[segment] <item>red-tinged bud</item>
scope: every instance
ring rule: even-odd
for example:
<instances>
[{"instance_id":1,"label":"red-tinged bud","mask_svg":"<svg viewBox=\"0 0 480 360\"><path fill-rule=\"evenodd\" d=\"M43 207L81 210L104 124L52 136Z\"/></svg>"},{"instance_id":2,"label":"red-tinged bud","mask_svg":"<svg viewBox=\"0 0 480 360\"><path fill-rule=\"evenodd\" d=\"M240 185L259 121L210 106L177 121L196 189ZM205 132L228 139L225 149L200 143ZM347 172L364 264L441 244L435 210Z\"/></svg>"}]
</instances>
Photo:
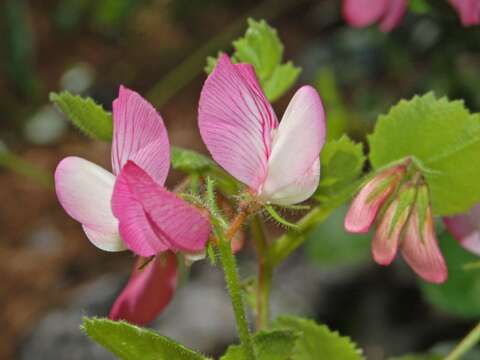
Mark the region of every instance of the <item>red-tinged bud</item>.
<instances>
[{"instance_id":1,"label":"red-tinged bud","mask_svg":"<svg viewBox=\"0 0 480 360\"><path fill-rule=\"evenodd\" d=\"M146 261L140 258L136 263L128 283L114 303L110 313L109 318L113 320L125 320L133 324L139 325L143 326L153 321L170 302L176 289L177 281L177 260L175 254L171 252L167 252L164 256L158 256L141 270L142 262Z\"/></svg>"},{"instance_id":2,"label":"red-tinged bud","mask_svg":"<svg viewBox=\"0 0 480 360\"><path fill-rule=\"evenodd\" d=\"M421 277L426 281L434 283L442 283L446 281L448 276L448 271L442 254L439 248L435 232L432 214L430 206L427 206L423 220L422 222L421 210L417 202L406 226L405 234L402 242L400 246L403 257L412 269Z\"/></svg>"},{"instance_id":3,"label":"red-tinged bud","mask_svg":"<svg viewBox=\"0 0 480 360\"><path fill-rule=\"evenodd\" d=\"M399 193L388 207L378 225L372 241L372 254L376 262L381 265L388 265L392 262L396 255L402 231L409 216L413 202L414 202L416 190L410 186L404 186Z\"/></svg>"},{"instance_id":4,"label":"red-tinged bud","mask_svg":"<svg viewBox=\"0 0 480 360\"><path fill-rule=\"evenodd\" d=\"M444 222L447 229L460 244L466 249L480 256L480 204L476 204L468 213L444 218Z\"/></svg>"},{"instance_id":5,"label":"red-tinged bud","mask_svg":"<svg viewBox=\"0 0 480 360\"><path fill-rule=\"evenodd\" d=\"M385 170L377 175L366 184L363 187L354 199L346 216L344 224L346 231L353 233L367 233L374 221L379 210L386 200L395 189L405 172L405 165L395 167Z\"/></svg>"}]
</instances>

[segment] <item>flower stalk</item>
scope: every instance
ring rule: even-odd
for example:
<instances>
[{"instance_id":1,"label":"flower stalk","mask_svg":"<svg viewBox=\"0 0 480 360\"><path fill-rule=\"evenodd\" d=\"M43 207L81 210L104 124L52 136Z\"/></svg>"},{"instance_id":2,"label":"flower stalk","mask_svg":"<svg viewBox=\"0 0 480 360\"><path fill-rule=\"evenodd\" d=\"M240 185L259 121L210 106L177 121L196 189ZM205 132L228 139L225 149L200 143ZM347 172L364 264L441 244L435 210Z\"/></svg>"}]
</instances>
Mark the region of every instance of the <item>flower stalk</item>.
<instances>
[{"instance_id":1,"label":"flower stalk","mask_svg":"<svg viewBox=\"0 0 480 360\"><path fill-rule=\"evenodd\" d=\"M456 360L460 359L477 344L480 340L480 323L475 326L459 344L454 348L450 354L445 357L445 360Z\"/></svg>"}]
</instances>

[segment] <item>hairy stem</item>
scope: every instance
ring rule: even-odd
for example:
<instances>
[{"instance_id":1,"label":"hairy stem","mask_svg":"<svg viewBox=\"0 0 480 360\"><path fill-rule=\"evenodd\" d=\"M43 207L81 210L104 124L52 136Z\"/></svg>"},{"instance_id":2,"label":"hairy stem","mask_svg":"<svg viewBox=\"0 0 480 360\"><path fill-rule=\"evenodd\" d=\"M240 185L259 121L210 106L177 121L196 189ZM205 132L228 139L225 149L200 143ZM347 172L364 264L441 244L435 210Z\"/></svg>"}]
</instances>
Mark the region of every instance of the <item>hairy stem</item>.
<instances>
[{"instance_id":1,"label":"hairy stem","mask_svg":"<svg viewBox=\"0 0 480 360\"><path fill-rule=\"evenodd\" d=\"M467 334L467 335L452 351L444 360L455 360L460 359L473 347L480 341L480 323Z\"/></svg>"},{"instance_id":2,"label":"hairy stem","mask_svg":"<svg viewBox=\"0 0 480 360\"><path fill-rule=\"evenodd\" d=\"M244 303L242 297L240 283L236 261L232 251L230 242L225 237L222 229L217 225L215 228L215 233L219 240L219 248L220 258L224 269L225 277L232 304L239 336L246 360L252 360L256 359L251 335L246 316Z\"/></svg>"},{"instance_id":3,"label":"hairy stem","mask_svg":"<svg viewBox=\"0 0 480 360\"><path fill-rule=\"evenodd\" d=\"M266 250L268 246L263 227L259 218L255 216L252 221L251 228L255 247L257 252L258 262L257 296L256 303L256 324L257 330L267 328L269 324L269 299L273 273L273 269L268 261L266 254Z\"/></svg>"}]
</instances>

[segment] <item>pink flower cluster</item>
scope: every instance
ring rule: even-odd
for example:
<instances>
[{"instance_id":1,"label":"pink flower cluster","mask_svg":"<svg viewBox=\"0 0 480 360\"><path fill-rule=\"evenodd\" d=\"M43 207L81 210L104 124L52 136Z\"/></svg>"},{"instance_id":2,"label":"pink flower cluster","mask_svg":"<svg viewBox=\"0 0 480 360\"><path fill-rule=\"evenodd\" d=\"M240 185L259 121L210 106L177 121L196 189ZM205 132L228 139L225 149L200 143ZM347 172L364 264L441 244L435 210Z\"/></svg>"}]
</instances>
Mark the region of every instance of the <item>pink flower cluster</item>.
<instances>
[{"instance_id":1,"label":"pink flower cluster","mask_svg":"<svg viewBox=\"0 0 480 360\"><path fill-rule=\"evenodd\" d=\"M181 252L191 259L201 258L210 235L211 227L208 210L195 207L164 187L170 164L170 145L163 119L147 101L134 91L121 87L117 98L113 103L112 173L87 160L76 157L67 157L60 162L55 173L55 183L58 199L68 214L81 224L86 235L94 245L105 251L120 251L128 249L140 256L127 285L116 301L110 313L111 319L122 319L138 324L145 324L153 320L170 301L175 291L177 275L177 253ZM318 186L320 171L319 155L325 139L325 116L319 95L312 87L306 86L299 89L292 99L280 123L260 86L252 66L245 64L232 64L228 56L223 55L212 73L206 81L201 94L198 120L201 136L214 159L233 176L246 185L258 203L293 204L309 198ZM156 257L146 265L140 269L149 257Z\"/></svg>"},{"instance_id":2,"label":"pink flower cluster","mask_svg":"<svg viewBox=\"0 0 480 360\"><path fill-rule=\"evenodd\" d=\"M373 24L378 23L381 31L388 32L399 25L407 9L408 4L408 0L344 0L342 10L345 21L350 25L356 27L365 27ZM480 0L447 0L459 14L461 21L464 26L471 26L480 24Z\"/></svg>"}]
</instances>

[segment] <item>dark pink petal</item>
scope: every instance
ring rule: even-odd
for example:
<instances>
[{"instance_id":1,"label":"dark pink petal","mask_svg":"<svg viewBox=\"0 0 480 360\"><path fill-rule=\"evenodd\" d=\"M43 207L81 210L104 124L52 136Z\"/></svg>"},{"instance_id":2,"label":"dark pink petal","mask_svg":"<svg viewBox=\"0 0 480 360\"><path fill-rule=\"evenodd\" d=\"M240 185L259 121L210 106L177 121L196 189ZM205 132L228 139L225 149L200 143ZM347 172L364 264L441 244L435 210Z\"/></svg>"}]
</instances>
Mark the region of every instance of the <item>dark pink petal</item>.
<instances>
[{"instance_id":1,"label":"dark pink petal","mask_svg":"<svg viewBox=\"0 0 480 360\"><path fill-rule=\"evenodd\" d=\"M425 222L422 230L419 227L418 213L415 207L406 226L404 237L400 247L404 259L416 273L426 281L434 283L442 283L446 281L448 276L447 268L443 257L439 248L436 236L430 207L428 207ZM420 231L424 232L422 237Z\"/></svg>"},{"instance_id":2,"label":"dark pink petal","mask_svg":"<svg viewBox=\"0 0 480 360\"><path fill-rule=\"evenodd\" d=\"M444 218L444 222L448 230L461 245L468 250L480 256L480 205L477 205L467 214Z\"/></svg>"},{"instance_id":3,"label":"dark pink petal","mask_svg":"<svg viewBox=\"0 0 480 360\"><path fill-rule=\"evenodd\" d=\"M372 24L380 20L380 19L385 13L389 5L390 0L344 0L342 9L344 18L347 23L352 26L357 27L364 27Z\"/></svg>"},{"instance_id":4,"label":"dark pink petal","mask_svg":"<svg viewBox=\"0 0 480 360\"><path fill-rule=\"evenodd\" d=\"M173 251L198 252L204 249L210 233L210 222L208 217L195 207L159 185L142 169L129 160L117 178L112 198L112 206L113 214L119 219L119 231L125 243L134 253L147 257L169 249Z\"/></svg>"},{"instance_id":5,"label":"dark pink petal","mask_svg":"<svg viewBox=\"0 0 480 360\"><path fill-rule=\"evenodd\" d=\"M303 201L310 197L317 188L320 174L319 154L325 141L326 130L324 109L317 91L312 86L303 86L293 96L280 123L273 140L271 155L268 160L268 167L267 176L258 196L265 201L281 205L289 205Z\"/></svg>"},{"instance_id":6,"label":"dark pink petal","mask_svg":"<svg viewBox=\"0 0 480 360\"><path fill-rule=\"evenodd\" d=\"M480 0L449 0L450 4L455 8L459 15L464 26L469 26L476 25L480 24Z\"/></svg>"},{"instance_id":7,"label":"dark pink petal","mask_svg":"<svg viewBox=\"0 0 480 360\"><path fill-rule=\"evenodd\" d=\"M379 26L381 31L385 32L389 32L398 25L401 21L406 11L408 5L407 0L390 0L381 21Z\"/></svg>"},{"instance_id":8,"label":"dark pink petal","mask_svg":"<svg viewBox=\"0 0 480 360\"><path fill-rule=\"evenodd\" d=\"M146 260L141 257L136 263L128 283L114 303L110 313L109 318L113 320L125 320L133 324L143 326L153 321L170 302L175 292L177 284L177 263L176 256L171 252L166 252L164 255L158 256L143 269L139 269Z\"/></svg>"},{"instance_id":9,"label":"dark pink petal","mask_svg":"<svg viewBox=\"0 0 480 360\"><path fill-rule=\"evenodd\" d=\"M354 199L345 218L344 226L346 231L353 233L367 233L370 229L375 219L380 208L396 187L404 170L403 166L393 169L389 169L378 174L363 187ZM379 191L383 186L383 190Z\"/></svg>"},{"instance_id":10,"label":"dark pink petal","mask_svg":"<svg viewBox=\"0 0 480 360\"><path fill-rule=\"evenodd\" d=\"M115 179L114 175L94 163L78 157L67 157L60 162L57 167L55 173L55 185L56 193L60 203L68 214L83 225L83 228L87 236L92 243L99 248L106 251L120 251L126 249L118 234L118 221L114 216L111 209L110 201L113 190Z\"/></svg>"},{"instance_id":11,"label":"dark pink petal","mask_svg":"<svg viewBox=\"0 0 480 360\"><path fill-rule=\"evenodd\" d=\"M137 93L122 86L121 85L118 98L113 101L113 119L114 123L112 149L112 165L114 174L118 175L125 164L128 160L132 160L145 170L158 184L163 185L168 174L170 163L170 150L168 136L162 117L156 111L153 106L144 99Z\"/></svg>"},{"instance_id":12,"label":"dark pink petal","mask_svg":"<svg viewBox=\"0 0 480 360\"><path fill-rule=\"evenodd\" d=\"M214 160L233 176L253 189L257 191L265 179L267 170L267 160L271 151L272 131L279 125L274 112L265 96L255 76L254 69L249 65L245 64L233 65L227 55L222 55L213 71L205 82L201 93L199 105L199 127L202 138Z\"/></svg>"},{"instance_id":13,"label":"dark pink petal","mask_svg":"<svg viewBox=\"0 0 480 360\"><path fill-rule=\"evenodd\" d=\"M389 206L379 223L374 235L372 242L372 254L375 261L381 265L389 265L393 260L397 252L401 232L408 217L408 211L404 211L399 218L393 228L391 224L398 207L399 203L398 199L395 199Z\"/></svg>"}]
</instances>

